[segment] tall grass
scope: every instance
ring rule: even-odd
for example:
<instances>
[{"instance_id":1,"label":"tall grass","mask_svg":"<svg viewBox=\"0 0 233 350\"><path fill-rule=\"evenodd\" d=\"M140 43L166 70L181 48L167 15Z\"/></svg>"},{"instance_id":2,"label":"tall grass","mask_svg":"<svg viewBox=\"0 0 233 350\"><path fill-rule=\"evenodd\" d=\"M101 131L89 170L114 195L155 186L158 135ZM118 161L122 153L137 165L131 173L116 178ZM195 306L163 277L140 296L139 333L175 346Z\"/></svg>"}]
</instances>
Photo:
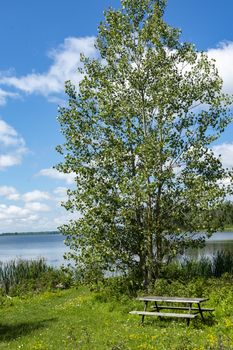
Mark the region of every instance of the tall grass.
<instances>
[{"instance_id":1,"label":"tall grass","mask_svg":"<svg viewBox=\"0 0 233 350\"><path fill-rule=\"evenodd\" d=\"M221 251L216 254L218 255L214 255L212 265L212 272L214 277L219 277L226 272L232 275L233 275L233 254L229 251Z\"/></svg>"},{"instance_id":2,"label":"tall grass","mask_svg":"<svg viewBox=\"0 0 233 350\"><path fill-rule=\"evenodd\" d=\"M212 258L204 257L199 260L190 259L186 259L181 262L177 261L170 264L165 267L162 273L162 277L169 278L180 278L189 279L197 277L207 277L205 278L214 277L221 277L224 273L228 273L233 276L233 253L229 251L218 251Z\"/></svg>"},{"instance_id":3,"label":"tall grass","mask_svg":"<svg viewBox=\"0 0 233 350\"><path fill-rule=\"evenodd\" d=\"M74 282L75 276L74 274L65 272L61 269L56 269L46 264L45 260L42 258L37 260L14 260L4 263L0 262L0 292L4 295L17 295L37 291L57 288L58 285L67 288ZM212 259L206 257L199 260L187 259L183 261L178 261L171 263L164 268L160 277L167 279L182 279L189 280L193 278L200 277L208 278L213 277L221 277L225 272L233 276L233 253L226 251L218 251L213 257Z\"/></svg>"},{"instance_id":4,"label":"tall grass","mask_svg":"<svg viewBox=\"0 0 233 350\"><path fill-rule=\"evenodd\" d=\"M14 260L4 263L0 262L0 285L2 294L17 294L21 292L25 292L34 290L49 289L56 286L58 283L63 284L66 288L71 282L71 277L66 275L61 269L56 269L50 266L48 266L43 258L36 260Z\"/></svg>"}]
</instances>

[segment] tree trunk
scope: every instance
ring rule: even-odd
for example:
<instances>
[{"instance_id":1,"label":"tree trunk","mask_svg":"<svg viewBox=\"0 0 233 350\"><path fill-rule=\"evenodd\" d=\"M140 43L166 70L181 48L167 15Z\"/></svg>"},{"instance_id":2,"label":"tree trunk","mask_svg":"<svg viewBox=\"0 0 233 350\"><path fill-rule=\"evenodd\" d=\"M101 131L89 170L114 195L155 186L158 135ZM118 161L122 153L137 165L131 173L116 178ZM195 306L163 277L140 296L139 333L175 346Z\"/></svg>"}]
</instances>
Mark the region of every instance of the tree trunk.
<instances>
[{"instance_id":1,"label":"tree trunk","mask_svg":"<svg viewBox=\"0 0 233 350\"><path fill-rule=\"evenodd\" d=\"M156 204L155 216L156 224L156 276L154 277L158 278L160 274L162 264L163 252L162 241L161 222L161 206L160 208L161 195L162 187L161 182L158 187L157 197Z\"/></svg>"}]
</instances>

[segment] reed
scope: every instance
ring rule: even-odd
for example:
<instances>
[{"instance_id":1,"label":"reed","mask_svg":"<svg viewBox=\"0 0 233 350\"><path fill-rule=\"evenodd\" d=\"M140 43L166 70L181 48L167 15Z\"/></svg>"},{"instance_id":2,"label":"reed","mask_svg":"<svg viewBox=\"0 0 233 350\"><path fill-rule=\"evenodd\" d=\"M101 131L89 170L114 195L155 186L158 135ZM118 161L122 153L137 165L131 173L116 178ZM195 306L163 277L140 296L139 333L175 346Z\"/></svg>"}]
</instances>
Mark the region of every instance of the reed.
<instances>
[{"instance_id":1,"label":"reed","mask_svg":"<svg viewBox=\"0 0 233 350\"><path fill-rule=\"evenodd\" d=\"M8 294L12 295L21 294L31 290L31 291L57 288L58 285L68 288L73 282L77 281L77 276L66 272L61 269L56 269L47 265L44 259L42 258L36 260L14 260L4 263L0 262L0 289L3 295ZM161 277L167 279L175 280L180 279L188 280L199 277L209 278L214 277L221 277L225 272L233 276L233 254L228 251L219 251L211 258L201 258L200 260L188 259L181 261L176 261L167 265L162 272Z\"/></svg>"},{"instance_id":2,"label":"reed","mask_svg":"<svg viewBox=\"0 0 233 350\"><path fill-rule=\"evenodd\" d=\"M229 251L218 251L212 258L204 257L198 260L191 259L187 259L180 261L176 261L171 263L165 267L162 273L162 277L174 279L181 278L189 280L189 279L197 277L203 277L207 278L214 277L221 277L223 274L228 273L233 276L233 253Z\"/></svg>"},{"instance_id":3,"label":"reed","mask_svg":"<svg viewBox=\"0 0 233 350\"><path fill-rule=\"evenodd\" d=\"M215 255L214 255L212 263L212 272L214 277L220 277L222 274L227 273L233 275L233 254L229 251L220 251Z\"/></svg>"},{"instance_id":4,"label":"reed","mask_svg":"<svg viewBox=\"0 0 233 350\"><path fill-rule=\"evenodd\" d=\"M38 279L51 268L48 266L43 258L36 260L14 260L4 263L0 261L0 283L3 294L8 294L11 288L19 284L23 281L30 280L36 280Z\"/></svg>"}]
</instances>

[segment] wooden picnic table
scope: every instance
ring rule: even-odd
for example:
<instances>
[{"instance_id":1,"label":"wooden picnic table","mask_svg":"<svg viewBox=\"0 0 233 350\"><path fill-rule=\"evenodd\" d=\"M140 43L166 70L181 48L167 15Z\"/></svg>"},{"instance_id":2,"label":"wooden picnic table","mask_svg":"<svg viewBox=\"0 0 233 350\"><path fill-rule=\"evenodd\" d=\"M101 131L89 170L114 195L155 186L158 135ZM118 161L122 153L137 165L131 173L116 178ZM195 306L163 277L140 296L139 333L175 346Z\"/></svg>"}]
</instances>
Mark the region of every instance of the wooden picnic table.
<instances>
[{"instance_id":1,"label":"wooden picnic table","mask_svg":"<svg viewBox=\"0 0 233 350\"><path fill-rule=\"evenodd\" d=\"M204 322L204 318L203 313L207 311L211 312L215 310L211 308L203 308L201 304L202 303L208 300L208 298L189 298L175 297L153 296L144 296L136 299L144 302L144 311L131 311L130 314L136 314L142 316L142 324L143 324L145 316L171 317L183 318L187 319L187 323L189 326L190 319L195 319L199 314ZM162 312L159 310L167 310L165 309L171 310L175 310L177 313L171 312ZM148 305L150 303L154 303L151 306L151 311L147 311ZM181 312L186 310L186 313Z\"/></svg>"}]
</instances>

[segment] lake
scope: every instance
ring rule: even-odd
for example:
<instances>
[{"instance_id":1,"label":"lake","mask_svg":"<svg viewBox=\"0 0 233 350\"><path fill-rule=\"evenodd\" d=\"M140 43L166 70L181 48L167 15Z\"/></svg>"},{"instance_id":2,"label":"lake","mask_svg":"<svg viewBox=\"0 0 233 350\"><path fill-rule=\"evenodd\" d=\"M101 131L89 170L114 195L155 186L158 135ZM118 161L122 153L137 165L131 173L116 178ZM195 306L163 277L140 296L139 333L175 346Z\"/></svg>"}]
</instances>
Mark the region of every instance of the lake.
<instances>
[{"instance_id":1,"label":"lake","mask_svg":"<svg viewBox=\"0 0 233 350\"><path fill-rule=\"evenodd\" d=\"M68 250L64 243L64 236L57 234L34 234L32 235L18 235L0 236L0 261L5 262L18 258L23 259L36 259L43 256L49 265L56 266L62 265L65 261L63 258L64 253ZM193 250L190 255L195 258L199 258L203 256L208 256L210 257L219 250L227 250L233 252L233 232L215 233L207 242L205 248Z\"/></svg>"},{"instance_id":2,"label":"lake","mask_svg":"<svg viewBox=\"0 0 233 350\"><path fill-rule=\"evenodd\" d=\"M67 249L64 243L64 237L60 234L34 234L32 235L18 235L0 236L0 261L4 262L9 261L15 259L36 259L40 257L43 257L49 265L55 266L59 266L66 262L62 257Z\"/></svg>"},{"instance_id":3,"label":"lake","mask_svg":"<svg viewBox=\"0 0 233 350\"><path fill-rule=\"evenodd\" d=\"M210 258L219 251L229 251L233 253L233 232L217 232L210 238L206 241L206 244L204 248L200 249L192 249L191 252L189 250L189 254L192 258L199 259L202 257L210 257Z\"/></svg>"}]
</instances>

